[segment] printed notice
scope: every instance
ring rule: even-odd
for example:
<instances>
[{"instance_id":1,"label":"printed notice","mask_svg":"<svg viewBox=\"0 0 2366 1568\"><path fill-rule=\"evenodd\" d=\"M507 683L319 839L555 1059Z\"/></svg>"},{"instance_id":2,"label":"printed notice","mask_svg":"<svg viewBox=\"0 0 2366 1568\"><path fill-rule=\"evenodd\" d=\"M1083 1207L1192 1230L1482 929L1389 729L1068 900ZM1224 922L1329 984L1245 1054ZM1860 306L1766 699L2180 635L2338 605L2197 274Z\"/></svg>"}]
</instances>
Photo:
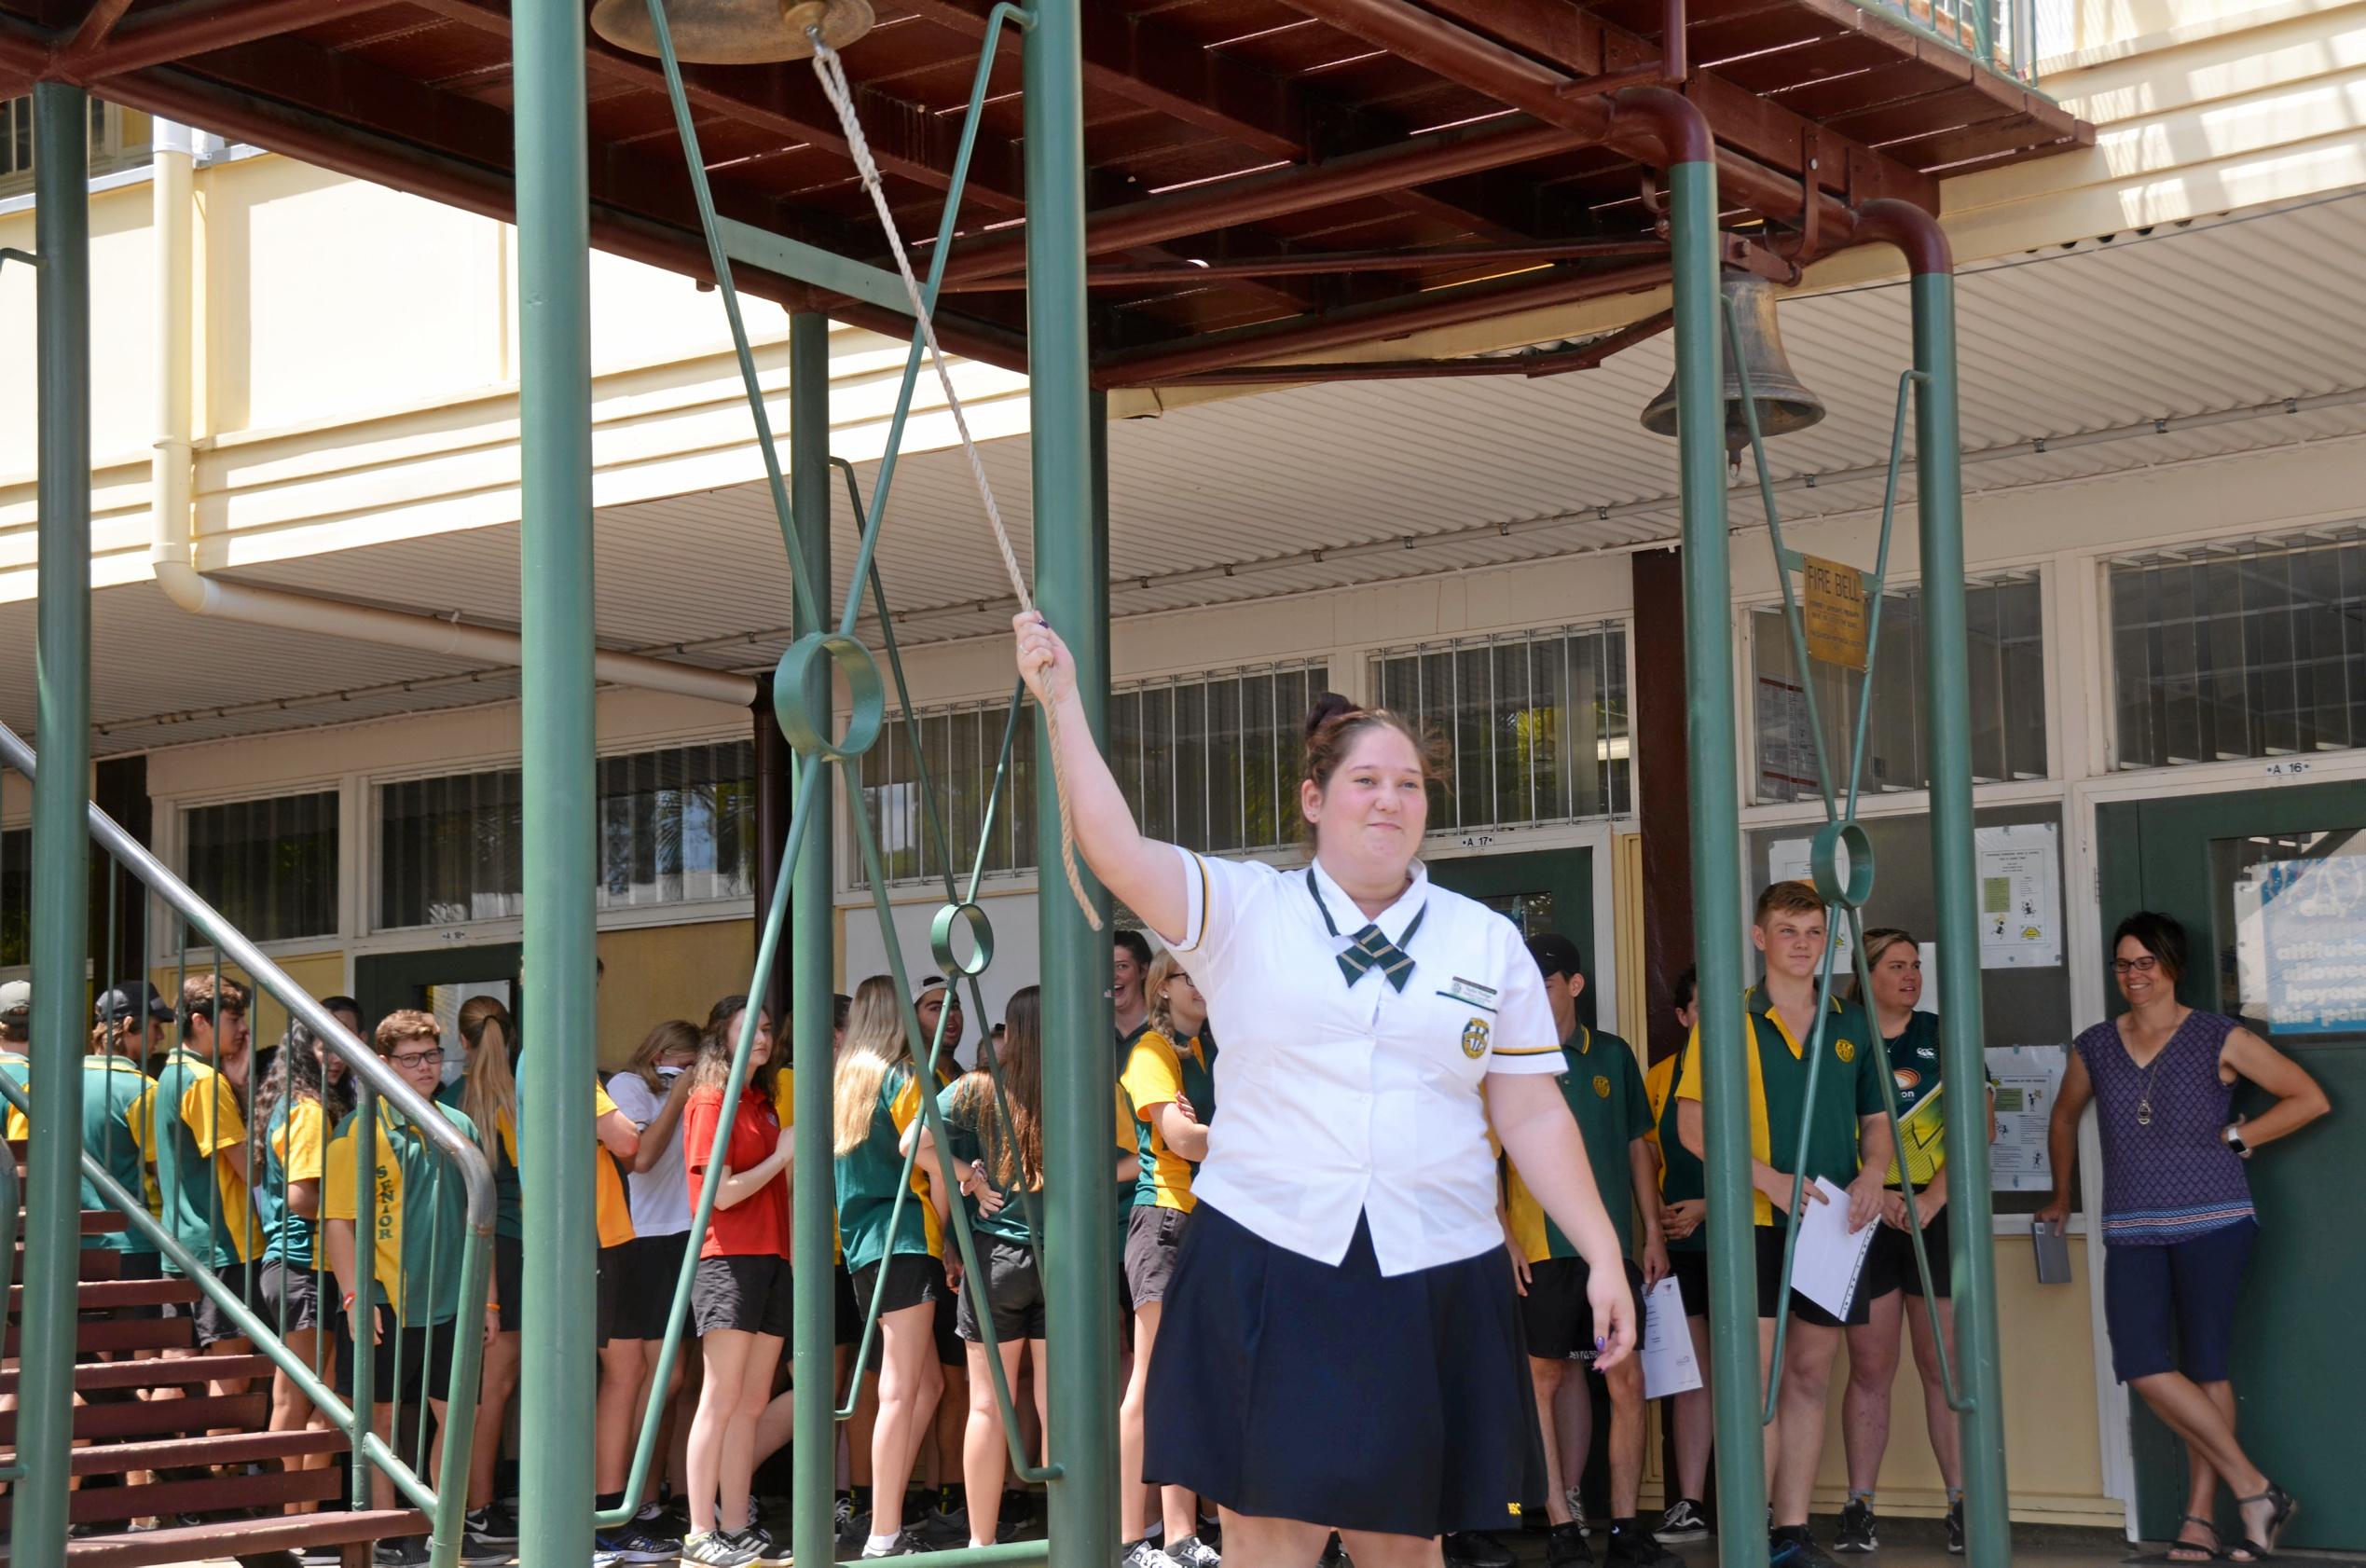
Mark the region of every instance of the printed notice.
<instances>
[{"instance_id":1,"label":"printed notice","mask_svg":"<svg viewBox=\"0 0 2366 1568\"><path fill-rule=\"evenodd\" d=\"M1808 1203L1797 1225L1798 1236L1791 1286L1835 1316L1845 1320L1852 1301L1866 1256L1879 1223L1878 1219L1852 1232L1849 1228L1849 1193L1821 1176L1814 1184L1827 1201Z\"/></svg>"},{"instance_id":2,"label":"printed notice","mask_svg":"<svg viewBox=\"0 0 2366 1568\"><path fill-rule=\"evenodd\" d=\"M2055 823L2039 823L1975 829L1981 963L1984 969L2058 967L2062 962L2058 829Z\"/></svg>"},{"instance_id":3,"label":"printed notice","mask_svg":"<svg viewBox=\"0 0 2366 1568\"><path fill-rule=\"evenodd\" d=\"M2277 1036L2345 1034L2366 1030L2366 855L2334 855L2320 858L2278 860L2255 868L2234 887L2241 997L2246 1016L2263 1019Z\"/></svg>"},{"instance_id":4,"label":"printed notice","mask_svg":"<svg viewBox=\"0 0 2366 1568\"><path fill-rule=\"evenodd\" d=\"M1996 1137L1990 1148L1991 1189L1997 1191L2049 1192L2053 1186L2048 1148L2048 1126L2067 1059L2066 1046L2005 1046L1987 1048L1986 1059L1994 1090Z\"/></svg>"},{"instance_id":5,"label":"printed notice","mask_svg":"<svg viewBox=\"0 0 2366 1568\"><path fill-rule=\"evenodd\" d=\"M1685 1309L1678 1281L1671 1275L1662 1279L1645 1293L1642 1356L1646 1400L1699 1389L1702 1383L1686 1322Z\"/></svg>"}]
</instances>

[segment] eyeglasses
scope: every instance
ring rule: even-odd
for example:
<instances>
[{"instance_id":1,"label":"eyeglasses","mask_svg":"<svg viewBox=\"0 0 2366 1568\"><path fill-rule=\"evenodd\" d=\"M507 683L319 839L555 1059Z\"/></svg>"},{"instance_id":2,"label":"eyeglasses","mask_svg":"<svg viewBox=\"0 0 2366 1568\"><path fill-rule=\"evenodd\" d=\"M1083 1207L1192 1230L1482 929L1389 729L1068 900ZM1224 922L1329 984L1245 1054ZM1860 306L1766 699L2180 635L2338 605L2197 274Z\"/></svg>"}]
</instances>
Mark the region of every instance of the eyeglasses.
<instances>
[{"instance_id":1,"label":"eyeglasses","mask_svg":"<svg viewBox=\"0 0 2366 1568\"><path fill-rule=\"evenodd\" d=\"M2125 975L2133 972L2149 974L2157 971L2159 961L2156 956L2148 955L2131 959L2113 959L2112 966L2113 972L2118 975Z\"/></svg>"},{"instance_id":2,"label":"eyeglasses","mask_svg":"<svg viewBox=\"0 0 2366 1568\"><path fill-rule=\"evenodd\" d=\"M392 1055L387 1059L401 1067L413 1067L425 1065L441 1065L447 1054L443 1049L439 1048L421 1052Z\"/></svg>"}]
</instances>

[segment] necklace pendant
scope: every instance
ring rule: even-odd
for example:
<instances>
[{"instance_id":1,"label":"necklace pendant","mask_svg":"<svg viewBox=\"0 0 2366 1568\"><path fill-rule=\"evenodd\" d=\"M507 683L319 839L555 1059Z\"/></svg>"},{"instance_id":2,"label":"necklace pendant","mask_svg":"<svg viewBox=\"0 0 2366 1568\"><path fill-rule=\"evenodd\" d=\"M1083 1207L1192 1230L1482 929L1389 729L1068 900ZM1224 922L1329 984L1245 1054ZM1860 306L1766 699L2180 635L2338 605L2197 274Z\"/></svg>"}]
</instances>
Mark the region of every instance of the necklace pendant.
<instances>
[{"instance_id":1,"label":"necklace pendant","mask_svg":"<svg viewBox=\"0 0 2366 1568\"><path fill-rule=\"evenodd\" d=\"M2136 1120L2139 1126L2150 1127L2153 1118L2152 1107L2148 1097L2139 1101Z\"/></svg>"}]
</instances>

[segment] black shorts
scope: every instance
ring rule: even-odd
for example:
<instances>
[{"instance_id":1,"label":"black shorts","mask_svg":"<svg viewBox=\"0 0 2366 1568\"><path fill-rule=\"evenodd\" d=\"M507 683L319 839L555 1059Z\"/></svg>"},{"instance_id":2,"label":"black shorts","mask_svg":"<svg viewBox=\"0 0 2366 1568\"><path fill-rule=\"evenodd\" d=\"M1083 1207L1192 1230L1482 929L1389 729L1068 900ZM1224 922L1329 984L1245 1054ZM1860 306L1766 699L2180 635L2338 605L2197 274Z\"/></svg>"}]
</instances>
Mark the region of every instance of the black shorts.
<instances>
[{"instance_id":1,"label":"black shorts","mask_svg":"<svg viewBox=\"0 0 2366 1568\"><path fill-rule=\"evenodd\" d=\"M612 1328L617 1338L653 1341L665 1336L690 1234L686 1231L639 1237L619 1248L626 1264L626 1276L620 1283L617 1318Z\"/></svg>"},{"instance_id":2,"label":"black shorts","mask_svg":"<svg viewBox=\"0 0 2366 1568\"><path fill-rule=\"evenodd\" d=\"M253 1303L254 1311L273 1328L298 1331L317 1328L322 1323L320 1291L323 1277L309 1267L274 1261L259 1266ZM332 1275L327 1282L334 1291L335 1283Z\"/></svg>"},{"instance_id":3,"label":"black shorts","mask_svg":"<svg viewBox=\"0 0 2366 1568\"><path fill-rule=\"evenodd\" d=\"M1528 1355L1539 1360L1589 1359L1597 1346L1598 1328L1589 1299L1590 1267L1583 1258L1547 1259L1533 1263L1526 1295L1520 1300L1520 1312ZM1631 1308L1642 1300L1643 1273L1632 1260L1624 1260Z\"/></svg>"},{"instance_id":4,"label":"black shorts","mask_svg":"<svg viewBox=\"0 0 2366 1568\"><path fill-rule=\"evenodd\" d=\"M208 1295L200 1293L195 1301L168 1303L159 1310L159 1317L186 1317L193 1321L195 1346L202 1351L220 1341L244 1337L244 1330ZM220 1279L251 1311L255 1300L252 1272L254 1265L243 1262L217 1271Z\"/></svg>"},{"instance_id":5,"label":"black shorts","mask_svg":"<svg viewBox=\"0 0 2366 1568\"><path fill-rule=\"evenodd\" d=\"M372 1395L374 1404L419 1404L422 1399L447 1400L460 1318L436 1325L395 1327L392 1311L382 1306L378 1309L380 1338L374 1352ZM352 1318L339 1317L337 1392L351 1398L355 1358Z\"/></svg>"},{"instance_id":6,"label":"black shorts","mask_svg":"<svg viewBox=\"0 0 2366 1568\"><path fill-rule=\"evenodd\" d=\"M789 1260L773 1253L700 1258L693 1280L691 1307L695 1331L702 1336L721 1329L789 1338L794 1322Z\"/></svg>"},{"instance_id":7,"label":"black shorts","mask_svg":"<svg viewBox=\"0 0 2366 1568\"><path fill-rule=\"evenodd\" d=\"M1031 1247L1025 1243L981 1236L979 1241L992 1325L997 1342L1006 1345L1021 1340L1042 1341L1045 1337L1045 1296ZM956 1329L960 1341L982 1343L984 1339L974 1308L973 1286L965 1281L956 1309Z\"/></svg>"},{"instance_id":8,"label":"black shorts","mask_svg":"<svg viewBox=\"0 0 2366 1568\"><path fill-rule=\"evenodd\" d=\"M885 1264L887 1284L879 1308L880 1317L929 1301L933 1301L947 1293L942 1265L937 1258L924 1253L900 1253L892 1255ZM863 1314L868 1314L883 1266L875 1263L851 1272L850 1283L858 1313L857 1325L859 1332Z\"/></svg>"},{"instance_id":9,"label":"black shorts","mask_svg":"<svg viewBox=\"0 0 2366 1568\"><path fill-rule=\"evenodd\" d=\"M615 1246L600 1248L597 1256L595 1316L597 1347L605 1348L611 1338L626 1338L616 1327L621 1314L621 1300L630 1270L629 1244L621 1244Z\"/></svg>"},{"instance_id":10,"label":"black shorts","mask_svg":"<svg viewBox=\"0 0 2366 1568\"><path fill-rule=\"evenodd\" d=\"M1130 1211L1122 1256L1126 1292L1134 1308L1163 1302L1190 1215L1184 1210L1141 1205Z\"/></svg>"},{"instance_id":11,"label":"black shorts","mask_svg":"<svg viewBox=\"0 0 2366 1568\"><path fill-rule=\"evenodd\" d=\"M523 1240L497 1234L492 1239L493 1277L498 1307L498 1328L502 1333L519 1332L523 1321Z\"/></svg>"},{"instance_id":12,"label":"black shorts","mask_svg":"<svg viewBox=\"0 0 2366 1568\"><path fill-rule=\"evenodd\" d=\"M966 1372L967 1354L963 1341L957 1331L957 1320L953 1290L948 1283L941 1283L931 1327L937 1357L941 1367Z\"/></svg>"},{"instance_id":13,"label":"black shorts","mask_svg":"<svg viewBox=\"0 0 2366 1568\"><path fill-rule=\"evenodd\" d=\"M854 1347L860 1342L864 1320L864 1307L856 1297L850 1273L841 1259L834 1266L834 1311L835 1344L841 1347Z\"/></svg>"},{"instance_id":14,"label":"black shorts","mask_svg":"<svg viewBox=\"0 0 2366 1568\"><path fill-rule=\"evenodd\" d=\"M1686 1318L1706 1317L1709 1311L1709 1276L1708 1255L1705 1248L1670 1251L1671 1274L1677 1280Z\"/></svg>"},{"instance_id":15,"label":"black shorts","mask_svg":"<svg viewBox=\"0 0 2366 1568\"><path fill-rule=\"evenodd\" d=\"M1900 1288L1918 1299L1924 1295L1921 1277L1915 1261L1912 1237L1909 1232L1880 1223L1867 1255L1859 1284L1859 1297L1869 1303ZM1931 1273L1932 1292L1940 1300L1951 1299L1951 1261L1949 1252L1948 1209L1943 1206L1922 1230Z\"/></svg>"},{"instance_id":16,"label":"black shorts","mask_svg":"<svg viewBox=\"0 0 2366 1568\"><path fill-rule=\"evenodd\" d=\"M1757 1225L1755 1231L1758 1312L1762 1320L1780 1316L1783 1309L1783 1265L1787 1228L1778 1225ZM1871 1300L1861 1278L1845 1320L1836 1316L1796 1290L1789 1292L1788 1310L1795 1321L1828 1327L1861 1325L1868 1321Z\"/></svg>"}]
</instances>

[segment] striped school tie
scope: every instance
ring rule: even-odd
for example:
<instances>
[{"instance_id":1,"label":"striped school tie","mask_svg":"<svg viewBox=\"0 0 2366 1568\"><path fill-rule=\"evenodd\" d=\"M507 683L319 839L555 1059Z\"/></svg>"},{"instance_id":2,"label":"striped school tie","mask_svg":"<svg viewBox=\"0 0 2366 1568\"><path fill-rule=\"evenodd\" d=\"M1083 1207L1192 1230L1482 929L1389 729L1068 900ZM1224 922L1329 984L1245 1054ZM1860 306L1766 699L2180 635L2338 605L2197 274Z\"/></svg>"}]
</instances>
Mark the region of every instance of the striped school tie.
<instances>
[{"instance_id":1,"label":"striped school tie","mask_svg":"<svg viewBox=\"0 0 2366 1568\"><path fill-rule=\"evenodd\" d=\"M1401 994L1413 968L1413 958L1396 943L1389 940L1376 924L1369 924L1355 935L1352 945L1337 956L1337 961L1351 988L1369 970L1377 968L1393 989Z\"/></svg>"}]
</instances>

